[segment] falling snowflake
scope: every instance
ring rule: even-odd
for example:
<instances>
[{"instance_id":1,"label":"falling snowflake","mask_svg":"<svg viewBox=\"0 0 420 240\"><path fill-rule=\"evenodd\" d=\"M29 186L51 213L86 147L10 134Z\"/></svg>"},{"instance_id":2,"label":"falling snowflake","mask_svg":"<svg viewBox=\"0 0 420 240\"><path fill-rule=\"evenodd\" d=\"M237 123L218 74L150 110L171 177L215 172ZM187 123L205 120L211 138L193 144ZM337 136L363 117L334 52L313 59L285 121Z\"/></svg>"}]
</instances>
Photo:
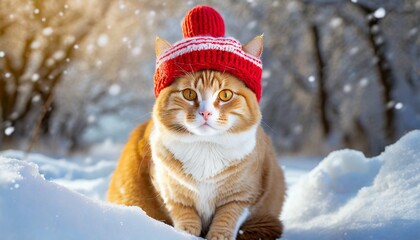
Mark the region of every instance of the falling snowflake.
<instances>
[{"instance_id":1,"label":"falling snowflake","mask_svg":"<svg viewBox=\"0 0 420 240\"><path fill-rule=\"evenodd\" d=\"M46 62L46 66L49 67L50 67L55 64L55 60L51 58L48 58Z\"/></svg>"},{"instance_id":2,"label":"falling snowflake","mask_svg":"<svg viewBox=\"0 0 420 240\"><path fill-rule=\"evenodd\" d=\"M115 96L119 94L121 90L121 89L120 85L113 83L115 84L113 84L109 87L108 92L111 96Z\"/></svg>"},{"instance_id":3,"label":"falling snowflake","mask_svg":"<svg viewBox=\"0 0 420 240\"><path fill-rule=\"evenodd\" d=\"M378 8L373 14L374 17L378 19L385 17L386 13L386 10L385 9L381 7L382 8Z\"/></svg>"},{"instance_id":4,"label":"falling snowflake","mask_svg":"<svg viewBox=\"0 0 420 240\"><path fill-rule=\"evenodd\" d=\"M388 109L393 108L395 104L395 102L391 100L391 101L388 102L386 106Z\"/></svg>"},{"instance_id":5,"label":"falling snowflake","mask_svg":"<svg viewBox=\"0 0 420 240\"><path fill-rule=\"evenodd\" d=\"M296 134L301 134L303 130L303 129L302 125L297 125L293 127L293 132Z\"/></svg>"},{"instance_id":6,"label":"falling snowflake","mask_svg":"<svg viewBox=\"0 0 420 240\"><path fill-rule=\"evenodd\" d=\"M101 60L96 60L95 64L97 67L101 67L103 63Z\"/></svg>"},{"instance_id":7,"label":"falling snowflake","mask_svg":"<svg viewBox=\"0 0 420 240\"><path fill-rule=\"evenodd\" d=\"M349 50L349 54L352 55L354 55L358 53L360 49L358 48L360 47L353 47Z\"/></svg>"},{"instance_id":8,"label":"falling snowflake","mask_svg":"<svg viewBox=\"0 0 420 240\"><path fill-rule=\"evenodd\" d=\"M345 84L343 88L343 92L347 93L351 92L352 88L353 87L349 84Z\"/></svg>"},{"instance_id":9,"label":"falling snowflake","mask_svg":"<svg viewBox=\"0 0 420 240\"><path fill-rule=\"evenodd\" d=\"M9 127L7 127L4 131L4 132L6 136L10 136L15 130L15 128L11 126Z\"/></svg>"},{"instance_id":10,"label":"falling snowflake","mask_svg":"<svg viewBox=\"0 0 420 240\"><path fill-rule=\"evenodd\" d=\"M369 82L368 78L362 78L361 80L360 78L359 85L361 87L366 87L367 86Z\"/></svg>"},{"instance_id":11,"label":"falling snowflake","mask_svg":"<svg viewBox=\"0 0 420 240\"><path fill-rule=\"evenodd\" d=\"M43 29L42 32L44 36L49 36L54 32L52 27L47 27Z\"/></svg>"},{"instance_id":12,"label":"falling snowflake","mask_svg":"<svg viewBox=\"0 0 420 240\"><path fill-rule=\"evenodd\" d=\"M38 94L34 96L33 95L32 102L39 102L41 98L42 97Z\"/></svg>"},{"instance_id":13,"label":"falling snowflake","mask_svg":"<svg viewBox=\"0 0 420 240\"><path fill-rule=\"evenodd\" d=\"M108 43L108 36L105 34L100 34L97 40L97 42L98 46L103 47L107 45Z\"/></svg>"},{"instance_id":14,"label":"falling snowflake","mask_svg":"<svg viewBox=\"0 0 420 240\"><path fill-rule=\"evenodd\" d=\"M308 81L312 83L313 82L315 82L316 78L315 80L315 76L312 76L312 75L308 77Z\"/></svg>"},{"instance_id":15,"label":"falling snowflake","mask_svg":"<svg viewBox=\"0 0 420 240\"><path fill-rule=\"evenodd\" d=\"M378 33L380 28L379 29L379 25L376 24L372 26L370 30L373 34L377 34Z\"/></svg>"},{"instance_id":16,"label":"falling snowflake","mask_svg":"<svg viewBox=\"0 0 420 240\"><path fill-rule=\"evenodd\" d=\"M5 52L4 51L0 51L0 58L6 57L5 56Z\"/></svg>"},{"instance_id":17,"label":"falling snowflake","mask_svg":"<svg viewBox=\"0 0 420 240\"><path fill-rule=\"evenodd\" d=\"M38 73L34 73L31 78L32 81L35 82L39 80L40 76Z\"/></svg>"},{"instance_id":18,"label":"falling snowflake","mask_svg":"<svg viewBox=\"0 0 420 240\"><path fill-rule=\"evenodd\" d=\"M262 78L265 79L270 77L271 75L271 71L269 70L263 70L262 74Z\"/></svg>"},{"instance_id":19,"label":"falling snowflake","mask_svg":"<svg viewBox=\"0 0 420 240\"><path fill-rule=\"evenodd\" d=\"M63 59L65 56L65 52L63 50L59 50L55 52L54 51L53 57L54 59L59 60Z\"/></svg>"},{"instance_id":20,"label":"falling snowflake","mask_svg":"<svg viewBox=\"0 0 420 240\"><path fill-rule=\"evenodd\" d=\"M96 122L96 117L93 115L89 115L87 119L88 123L91 123L89 124Z\"/></svg>"},{"instance_id":21,"label":"falling snowflake","mask_svg":"<svg viewBox=\"0 0 420 240\"><path fill-rule=\"evenodd\" d=\"M137 56L141 53L141 49L138 47L136 47L132 49L132 54L133 56Z\"/></svg>"},{"instance_id":22,"label":"falling snowflake","mask_svg":"<svg viewBox=\"0 0 420 240\"><path fill-rule=\"evenodd\" d=\"M257 26L258 22L255 20L253 21L252 21L247 24L247 28L249 29L253 29Z\"/></svg>"},{"instance_id":23,"label":"falling snowflake","mask_svg":"<svg viewBox=\"0 0 420 240\"><path fill-rule=\"evenodd\" d=\"M403 108L403 103L399 102L397 103L396 103L394 107L395 107L395 109L399 110Z\"/></svg>"},{"instance_id":24,"label":"falling snowflake","mask_svg":"<svg viewBox=\"0 0 420 240\"><path fill-rule=\"evenodd\" d=\"M37 49L41 47L41 42L39 41L33 41L31 44L31 49Z\"/></svg>"},{"instance_id":25,"label":"falling snowflake","mask_svg":"<svg viewBox=\"0 0 420 240\"><path fill-rule=\"evenodd\" d=\"M332 28L336 28L340 26L341 24L342 26L342 22L343 22L341 18L337 17L336 17L332 19L329 24Z\"/></svg>"},{"instance_id":26,"label":"falling snowflake","mask_svg":"<svg viewBox=\"0 0 420 240\"><path fill-rule=\"evenodd\" d=\"M122 10L124 10L126 7L126 5L122 0L119 4L119 8Z\"/></svg>"},{"instance_id":27,"label":"falling snowflake","mask_svg":"<svg viewBox=\"0 0 420 240\"><path fill-rule=\"evenodd\" d=\"M408 34L410 37L411 37L417 34L418 30L417 28L414 28L410 29L410 30Z\"/></svg>"},{"instance_id":28,"label":"falling snowflake","mask_svg":"<svg viewBox=\"0 0 420 240\"><path fill-rule=\"evenodd\" d=\"M70 45L74 43L76 39L73 35L67 35L64 39L64 44L66 45Z\"/></svg>"}]
</instances>

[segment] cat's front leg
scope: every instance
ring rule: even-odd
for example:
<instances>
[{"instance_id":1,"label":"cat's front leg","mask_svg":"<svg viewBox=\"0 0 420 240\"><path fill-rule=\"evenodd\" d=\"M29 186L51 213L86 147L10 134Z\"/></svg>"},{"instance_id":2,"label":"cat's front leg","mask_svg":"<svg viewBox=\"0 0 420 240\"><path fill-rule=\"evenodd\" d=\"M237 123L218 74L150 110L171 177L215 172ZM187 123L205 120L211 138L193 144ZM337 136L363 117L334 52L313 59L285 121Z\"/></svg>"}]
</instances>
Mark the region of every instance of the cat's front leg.
<instances>
[{"instance_id":1,"label":"cat's front leg","mask_svg":"<svg viewBox=\"0 0 420 240\"><path fill-rule=\"evenodd\" d=\"M240 226L246 219L249 213L248 209L244 203L240 202L231 202L217 208L208 233L206 237L207 240L231 240L236 238L237 232Z\"/></svg>"},{"instance_id":2,"label":"cat's front leg","mask_svg":"<svg viewBox=\"0 0 420 240\"><path fill-rule=\"evenodd\" d=\"M170 214L175 228L180 229L189 233L196 236L199 236L201 232L202 227L201 220L196 210L191 206L186 206L180 203L171 203L170 206Z\"/></svg>"}]
</instances>

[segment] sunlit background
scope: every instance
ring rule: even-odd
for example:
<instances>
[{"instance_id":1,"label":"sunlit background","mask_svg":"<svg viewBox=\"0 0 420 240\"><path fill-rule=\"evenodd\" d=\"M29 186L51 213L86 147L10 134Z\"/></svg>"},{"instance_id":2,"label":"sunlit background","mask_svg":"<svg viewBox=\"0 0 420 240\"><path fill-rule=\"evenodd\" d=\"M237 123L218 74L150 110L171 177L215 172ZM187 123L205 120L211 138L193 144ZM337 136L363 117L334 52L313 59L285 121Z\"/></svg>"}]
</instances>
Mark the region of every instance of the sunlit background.
<instances>
[{"instance_id":1,"label":"sunlit background","mask_svg":"<svg viewBox=\"0 0 420 240\"><path fill-rule=\"evenodd\" d=\"M409 130L420 128L420 0L348 0L208 1L191 1L55 0L0 0L0 150L13 149L59 155L85 150L98 143L120 144L126 141L131 130L138 124L150 118L154 100L153 79L155 64L154 38L158 35L174 43L182 38L180 23L184 14L194 5L205 4L215 7L224 17L228 36L232 36L244 43L263 32L265 44L263 55L263 97L260 105L263 113L263 125L272 138L280 155L322 155L332 150L348 147L364 151L367 155L377 154Z\"/></svg>"}]
</instances>

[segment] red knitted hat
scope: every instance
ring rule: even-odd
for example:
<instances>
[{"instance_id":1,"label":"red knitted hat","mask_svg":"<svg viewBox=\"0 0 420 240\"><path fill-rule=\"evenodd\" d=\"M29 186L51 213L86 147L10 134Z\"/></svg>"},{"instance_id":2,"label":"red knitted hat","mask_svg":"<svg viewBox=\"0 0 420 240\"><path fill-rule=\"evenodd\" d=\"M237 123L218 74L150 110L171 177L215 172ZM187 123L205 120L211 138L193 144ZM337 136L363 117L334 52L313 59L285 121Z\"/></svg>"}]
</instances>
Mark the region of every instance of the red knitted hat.
<instances>
[{"instance_id":1,"label":"red knitted hat","mask_svg":"<svg viewBox=\"0 0 420 240\"><path fill-rule=\"evenodd\" d=\"M258 101L260 100L262 91L261 85L262 67L261 59L245 52L244 51L240 42L234 38L224 37L225 31L224 21L220 14L213 8L206 6L196 6L185 15L182 25L184 39L174 44L157 58L156 63L156 69L154 79L154 87L156 98L161 90L168 86L178 77L183 75L187 72L193 72L208 69L216 70L222 72L227 72L237 77L245 83L256 95Z\"/></svg>"}]
</instances>

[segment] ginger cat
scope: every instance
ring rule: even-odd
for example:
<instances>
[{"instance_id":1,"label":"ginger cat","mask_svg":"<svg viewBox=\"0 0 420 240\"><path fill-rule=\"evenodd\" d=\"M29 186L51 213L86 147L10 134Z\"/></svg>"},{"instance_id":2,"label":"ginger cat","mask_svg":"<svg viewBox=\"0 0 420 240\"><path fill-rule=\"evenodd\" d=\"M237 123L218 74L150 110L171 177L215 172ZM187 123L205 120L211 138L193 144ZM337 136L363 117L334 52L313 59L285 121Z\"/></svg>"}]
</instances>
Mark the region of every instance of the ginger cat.
<instances>
[{"instance_id":1,"label":"ginger cat","mask_svg":"<svg viewBox=\"0 0 420 240\"><path fill-rule=\"evenodd\" d=\"M279 219L285 196L285 185L282 170L278 165L271 141L260 125L261 115L256 95L239 79L230 74L211 70L201 70L180 76L170 85L161 91L154 106L152 118L134 130L122 154L109 186L108 200L114 203L140 207L151 217L197 236L204 236L208 239L278 239L282 233L282 225ZM262 48L262 37L257 37L242 47L246 53L260 56ZM160 38L156 38L156 51L158 56L172 45Z\"/></svg>"}]
</instances>

